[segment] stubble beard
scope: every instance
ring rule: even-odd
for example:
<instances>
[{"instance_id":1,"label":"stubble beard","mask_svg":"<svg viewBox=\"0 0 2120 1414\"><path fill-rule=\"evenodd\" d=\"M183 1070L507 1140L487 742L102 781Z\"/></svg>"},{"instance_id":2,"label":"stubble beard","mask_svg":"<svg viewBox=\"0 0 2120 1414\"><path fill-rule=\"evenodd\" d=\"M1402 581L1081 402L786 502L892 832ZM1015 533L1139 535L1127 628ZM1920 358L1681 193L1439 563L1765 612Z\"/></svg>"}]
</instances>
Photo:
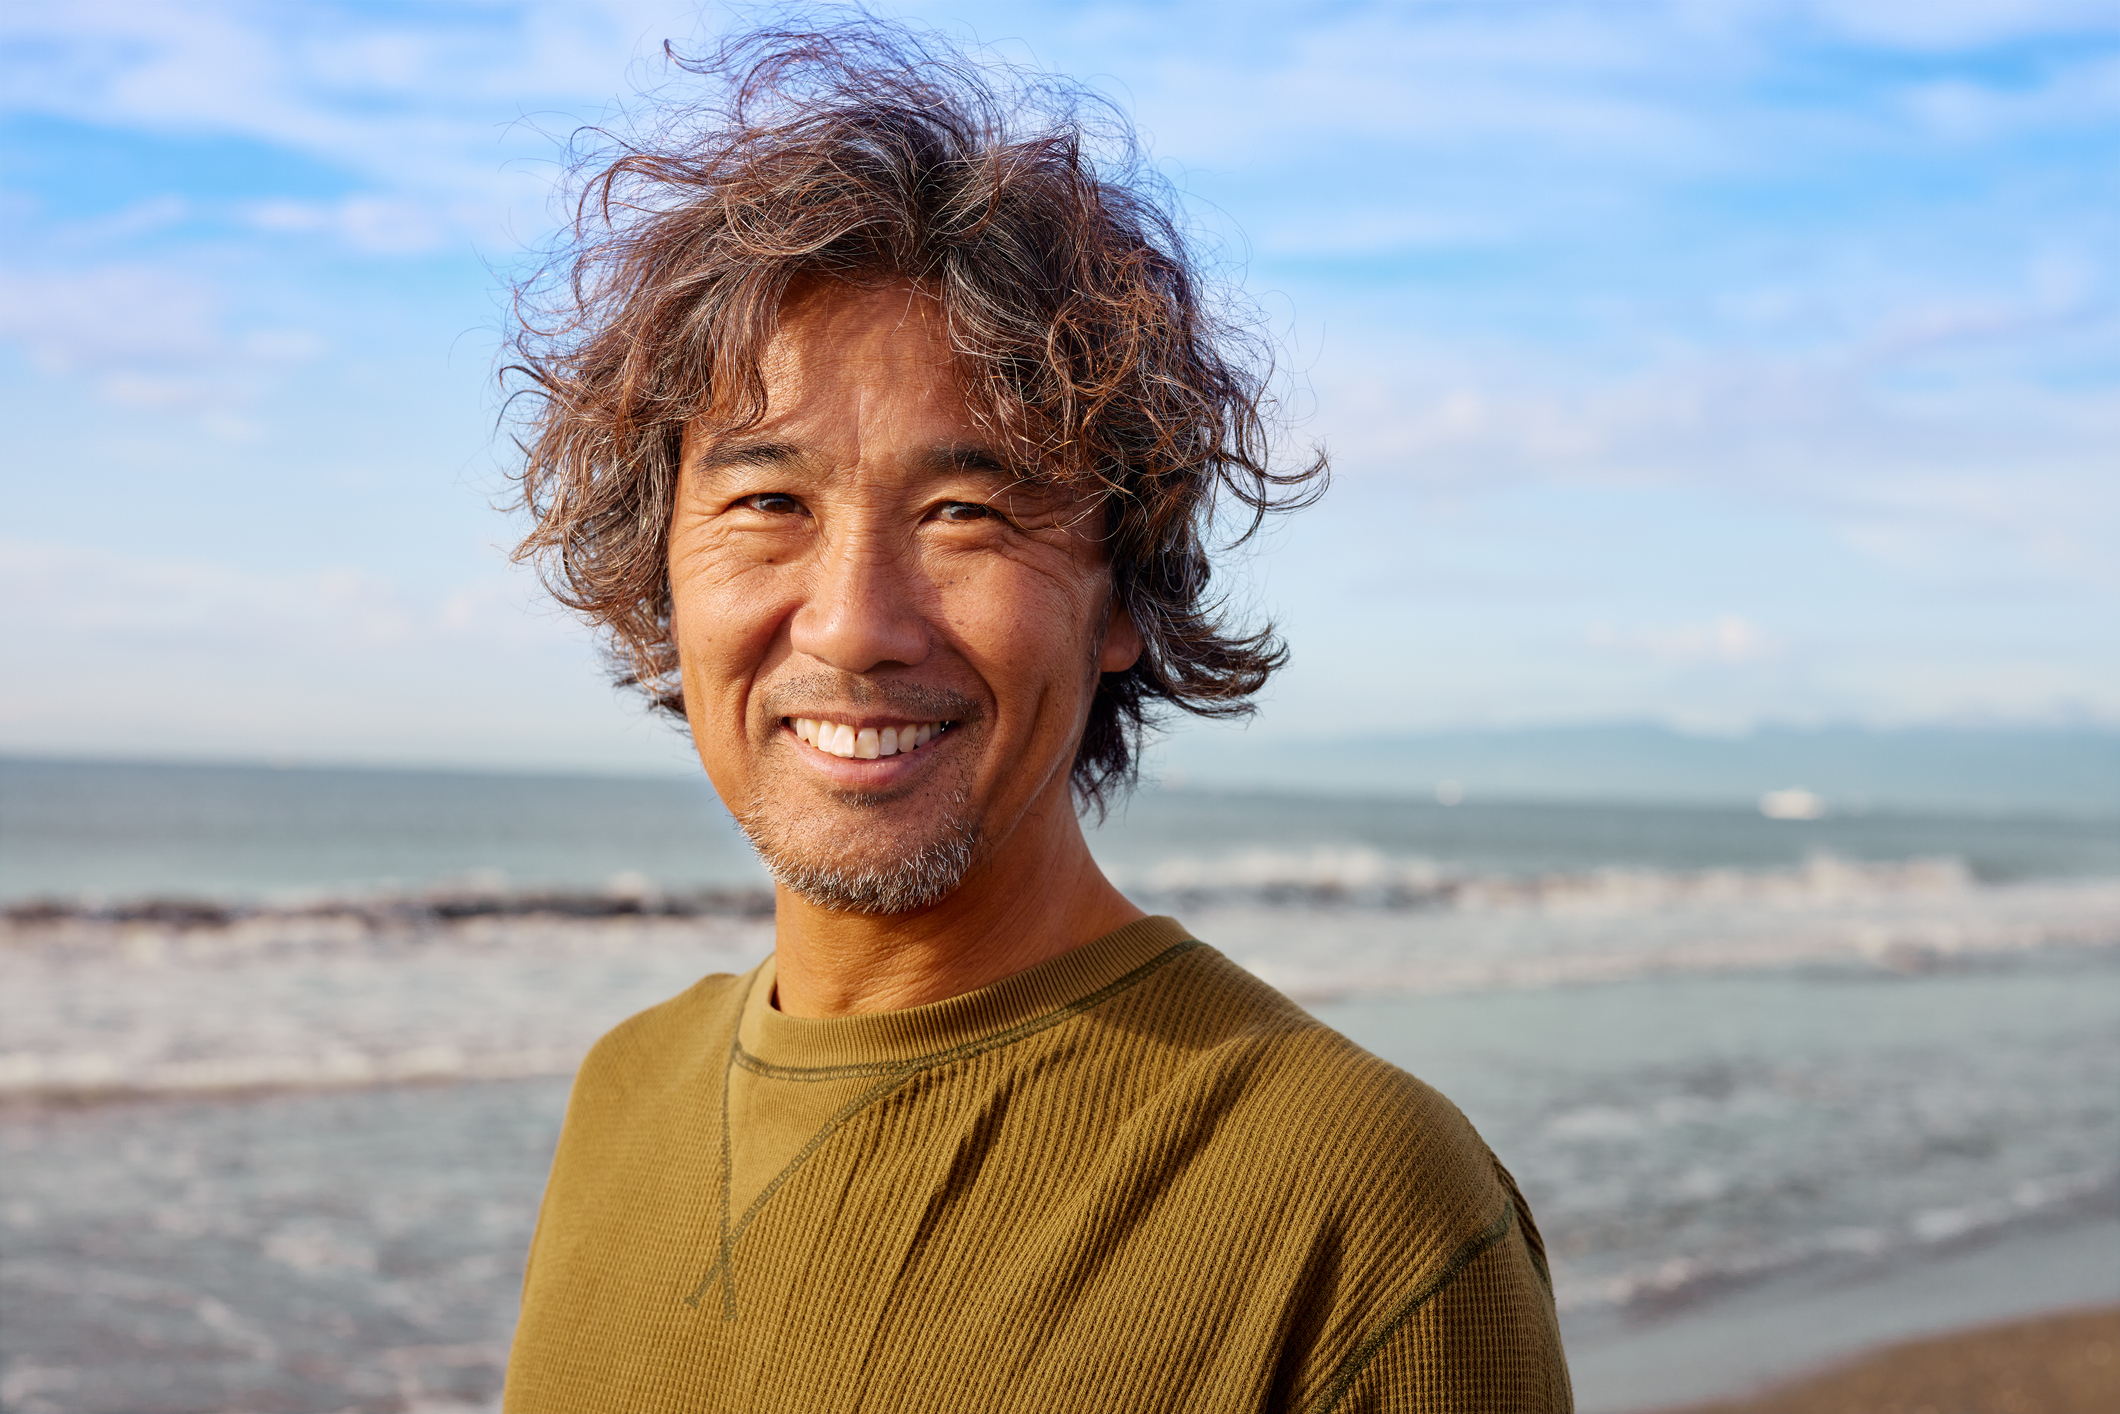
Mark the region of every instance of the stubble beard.
<instances>
[{"instance_id":1,"label":"stubble beard","mask_svg":"<svg viewBox=\"0 0 2120 1414\"><path fill-rule=\"evenodd\" d=\"M916 840L897 840L863 847L858 831L835 830L833 821L803 821L756 798L736 820L775 882L819 909L880 917L930 908L957 891L976 858L982 824L962 789L951 795L933 828ZM847 806L873 809L884 803L878 797L846 792L836 797Z\"/></svg>"}]
</instances>

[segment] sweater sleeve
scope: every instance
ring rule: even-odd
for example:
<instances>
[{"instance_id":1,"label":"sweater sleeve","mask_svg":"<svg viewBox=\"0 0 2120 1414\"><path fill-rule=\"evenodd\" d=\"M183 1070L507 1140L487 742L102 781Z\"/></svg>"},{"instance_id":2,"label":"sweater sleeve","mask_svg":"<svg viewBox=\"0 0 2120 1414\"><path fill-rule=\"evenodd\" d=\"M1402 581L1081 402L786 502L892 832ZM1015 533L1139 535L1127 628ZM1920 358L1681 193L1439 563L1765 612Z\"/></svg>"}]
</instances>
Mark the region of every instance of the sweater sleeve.
<instances>
[{"instance_id":1,"label":"sweater sleeve","mask_svg":"<svg viewBox=\"0 0 2120 1414\"><path fill-rule=\"evenodd\" d=\"M1574 1406L1551 1296L1535 1250L1536 1236L1511 1214L1505 1231L1470 1256L1440 1289L1428 1294L1413 1292L1371 1335L1366 1359L1336 1391L1328 1389L1312 1408L1337 1414L1567 1414Z\"/></svg>"},{"instance_id":2,"label":"sweater sleeve","mask_svg":"<svg viewBox=\"0 0 2120 1414\"><path fill-rule=\"evenodd\" d=\"M1379 1320L1326 1387L1309 1400L1307 1414L1570 1414L1573 1399L1543 1241L1525 1198L1509 1173L1483 1144L1479 1147L1505 1206L1488 1226L1468 1238L1445 1267L1405 1292Z\"/></svg>"}]
</instances>

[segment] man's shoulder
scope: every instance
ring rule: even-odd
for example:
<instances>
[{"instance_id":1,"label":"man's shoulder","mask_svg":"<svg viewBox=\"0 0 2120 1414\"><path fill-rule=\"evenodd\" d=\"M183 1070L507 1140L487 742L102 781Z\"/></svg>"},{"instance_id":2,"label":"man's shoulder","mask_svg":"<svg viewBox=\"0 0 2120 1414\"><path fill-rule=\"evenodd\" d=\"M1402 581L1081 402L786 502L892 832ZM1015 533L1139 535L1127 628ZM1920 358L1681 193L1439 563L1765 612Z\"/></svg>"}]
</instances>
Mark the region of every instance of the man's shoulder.
<instances>
[{"instance_id":1,"label":"man's shoulder","mask_svg":"<svg viewBox=\"0 0 2120 1414\"><path fill-rule=\"evenodd\" d=\"M1199 945L1143 993L1144 1009L1185 1013L1189 1024L1170 1028L1174 1038L1208 1053L1225 1052L1227 1062L1258 1069L1262 1078L1302 1093L1284 1097L1305 1120L1331 1129L1364 1116L1394 1116L1414 1122L1466 1125L1462 1115L1433 1088L1336 1031L1270 985L1210 946Z\"/></svg>"},{"instance_id":2,"label":"man's shoulder","mask_svg":"<svg viewBox=\"0 0 2120 1414\"><path fill-rule=\"evenodd\" d=\"M631 1016L604 1034L591 1048L577 1075L575 1093L617 1097L646 1087L659 1088L681 1077L694 1076L704 1066L715 1073L733 1035L746 986L756 972L744 974L709 974L675 996Z\"/></svg>"},{"instance_id":3,"label":"man's shoulder","mask_svg":"<svg viewBox=\"0 0 2120 1414\"><path fill-rule=\"evenodd\" d=\"M1399 1066L1376 1055L1321 1023L1287 1040L1280 1062L1261 1085L1261 1107L1281 1148L1311 1176L1343 1192L1352 1210L1367 1212L1404 1210L1411 1204L1432 1218L1478 1227L1492 1221L1510 1198L1491 1151L1459 1108L1436 1089Z\"/></svg>"},{"instance_id":4,"label":"man's shoulder","mask_svg":"<svg viewBox=\"0 0 2120 1414\"><path fill-rule=\"evenodd\" d=\"M1168 1008L1204 1008L1210 1015L1194 1062L1207 1086L1235 1088L1228 1114L1236 1138L1267 1172L1283 1171L1294 1183L1321 1184L1345 1194L1355 1207L1395 1208L1416 1197L1423 1213L1453 1209L1461 1221L1487 1223L1513 1195L1492 1154L1463 1113L1436 1089L1316 1019L1256 977L1214 950L1203 948L1160 989L1161 997L1143 999Z\"/></svg>"}]
</instances>

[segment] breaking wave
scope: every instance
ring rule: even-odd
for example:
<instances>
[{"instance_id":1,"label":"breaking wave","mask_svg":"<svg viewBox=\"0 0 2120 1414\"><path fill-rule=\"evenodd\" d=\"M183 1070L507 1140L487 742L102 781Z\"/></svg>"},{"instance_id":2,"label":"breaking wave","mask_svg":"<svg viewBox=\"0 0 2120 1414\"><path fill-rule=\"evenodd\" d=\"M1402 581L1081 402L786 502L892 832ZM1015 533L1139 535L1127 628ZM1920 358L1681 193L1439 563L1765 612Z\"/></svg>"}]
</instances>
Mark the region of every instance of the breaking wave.
<instances>
[{"instance_id":1,"label":"breaking wave","mask_svg":"<svg viewBox=\"0 0 2120 1414\"><path fill-rule=\"evenodd\" d=\"M745 970L771 949L771 924L749 911L466 910L450 914L374 901L345 906L239 910L212 922L143 907L15 914L0 931L0 1099L46 1102L264 1089L336 1088L419 1081L482 1080L570 1074L595 1039L626 1016L682 991L705 974Z\"/></svg>"},{"instance_id":2,"label":"breaking wave","mask_svg":"<svg viewBox=\"0 0 2120 1414\"><path fill-rule=\"evenodd\" d=\"M1317 851L1305 854L1256 852L1224 859L1160 864L1134 893L1180 913L1196 931L1299 1000L1320 1000L1360 993L1430 993L1617 981L1661 974L1848 964L1908 973L1955 966L1980 957L2045 947L2120 945L2120 880L2099 878L1983 884L1952 858L1873 863L1818 857L1790 869L1610 869L1516 877L1457 874L1425 860L1392 860L1365 851Z\"/></svg>"},{"instance_id":3,"label":"breaking wave","mask_svg":"<svg viewBox=\"0 0 2120 1414\"><path fill-rule=\"evenodd\" d=\"M1793 868L1754 870L1723 868L1692 870L1607 868L1520 876L1475 873L1424 857L1393 857L1366 847L1327 847L1302 850L1253 849L1216 856L1179 856L1124 875L1117 882L1137 895L1195 904L1323 905L1392 910L1446 908L1482 910L1610 911L1704 902L1804 902L1964 892L1975 884L1963 862L1949 857L1880 862L1853 861L1820 854Z\"/></svg>"},{"instance_id":4,"label":"breaking wave","mask_svg":"<svg viewBox=\"0 0 2120 1414\"><path fill-rule=\"evenodd\" d=\"M1608 1274L1572 1277L1565 1262L1555 1265L1555 1303L1565 1312L1616 1310L1635 1315L1654 1315L1798 1271L1821 1267L1875 1270L2005 1237L2017 1231L2094 1215L2111 1215L2120 1205L2120 1168L2102 1168L2055 1176L2020 1180L2007 1191L1970 1202L1919 1209L1899 1223L1839 1227L1715 1252L1682 1254Z\"/></svg>"},{"instance_id":5,"label":"breaking wave","mask_svg":"<svg viewBox=\"0 0 2120 1414\"><path fill-rule=\"evenodd\" d=\"M257 905L182 899L38 902L11 908L0 922L0 1097L87 1097L567 1074L603 1030L712 972L742 970L771 949L770 896L754 892L663 893L630 879L602 892L473 890ZM1618 981L1644 976L1829 964L1914 973L2032 947L2120 944L2120 879L1982 884L1951 858L1869 863L1821 857L1788 869L1610 869L1521 876L1481 875L1362 848L1165 858L1121 882L1148 909L1175 913L1196 933L1292 996L1313 1002L1355 995L1460 992Z\"/></svg>"}]
</instances>

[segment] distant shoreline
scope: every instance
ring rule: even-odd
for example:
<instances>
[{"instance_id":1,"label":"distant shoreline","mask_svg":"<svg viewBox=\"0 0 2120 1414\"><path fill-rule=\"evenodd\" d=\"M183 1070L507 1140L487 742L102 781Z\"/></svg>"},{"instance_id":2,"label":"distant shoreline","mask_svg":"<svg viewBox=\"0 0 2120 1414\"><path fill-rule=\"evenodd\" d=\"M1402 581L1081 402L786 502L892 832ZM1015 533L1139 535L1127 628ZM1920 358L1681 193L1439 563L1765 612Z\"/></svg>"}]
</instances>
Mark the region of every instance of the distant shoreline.
<instances>
[{"instance_id":1,"label":"distant shoreline","mask_svg":"<svg viewBox=\"0 0 2120 1414\"><path fill-rule=\"evenodd\" d=\"M1752 809L1775 791L1813 795L1829 813L2057 814L2102 819L2120 817L2120 724L2092 723L2004 726L1762 726L1742 734L1698 734L1643 720L1418 732L1384 735L1297 737L1198 727L1154 739L1142 762L1144 786L1151 792L1286 795L1464 803ZM680 785L706 795L710 788L687 755L678 752L668 764L347 760L91 753L0 742L0 774L12 768L74 768L652 784Z\"/></svg>"},{"instance_id":2,"label":"distant shoreline","mask_svg":"<svg viewBox=\"0 0 2120 1414\"><path fill-rule=\"evenodd\" d=\"M203 929L224 929L243 921L348 921L374 929L453 925L477 919L556 918L565 919L767 917L775 910L770 890L717 889L659 892L529 889L520 891L438 891L413 895L397 894L327 897L304 903L252 903L202 897L151 895L104 903L58 898L31 898L0 909L0 923L17 929L50 927L74 923L113 925L144 924L179 933Z\"/></svg>"},{"instance_id":3,"label":"distant shoreline","mask_svg":"<svg viewBox=\"0 0 2120 1414\"><path fill-rule=\"evenodd\" d=\"M1120 820L1138 800L1206 801L1407 807L1435 812L1523 811L1681 813L1723 817L1775 817L1768 797L1795 795L1814 799L1818 811L1778 817L1787 824L1858 820L1910 820L2047 823L2120 828L2120 787L2107 802L2007 802L1890 800L1783 784L1750 793L1647 792L1489 787L1448 779L1439 784L1454 788L1440 795L1430 784L1359 783L1323 776L1313 779L1206 779L1183 770L1158 775L1146 772L1134 791L1111 806L1109 819ZM74 771L175 777L245 777L291 786L305 777L320 783L460 783L477 787L613 787L667 791L698 800L707 813L719 817L722 810L703 774L465 766L50 756L0 751L0 787L9 773ZM7 829L9 812L4 789L0 789L0 833Z\"/></svg>"}]
</instances>

